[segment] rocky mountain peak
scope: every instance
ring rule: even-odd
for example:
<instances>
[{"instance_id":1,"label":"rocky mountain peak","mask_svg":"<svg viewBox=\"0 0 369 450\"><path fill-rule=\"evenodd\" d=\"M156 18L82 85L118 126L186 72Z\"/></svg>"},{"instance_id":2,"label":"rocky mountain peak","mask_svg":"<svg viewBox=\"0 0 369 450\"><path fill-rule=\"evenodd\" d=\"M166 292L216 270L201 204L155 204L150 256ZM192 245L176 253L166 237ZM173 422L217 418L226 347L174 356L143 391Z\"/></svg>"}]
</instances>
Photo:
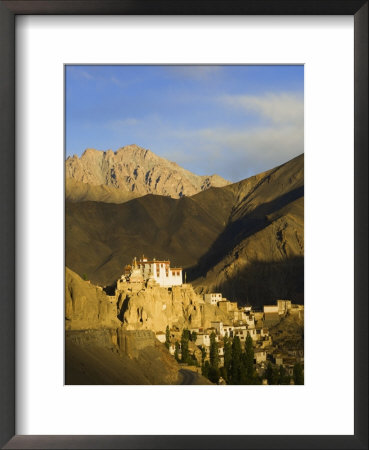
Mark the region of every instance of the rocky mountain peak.
<instances>
[{"instance_id":1,"label":"rocky mountain peak","mask_svg":"<svg viewBox=\"0 0 369 450\"><path fill-rule=\"evenodd\" d=\"M133 144L120 148L115 152L111 150L103 151L87 148L79 159L77 156L69 157L66 161L66 178L94 186L102 186L112 187L139 196L148 194L163 195L175 198L194 195L211 187L220 187L230 184L229 182L218 175L204 176L196 175L172 162L155 154L149 150Z\"/></svg>"}]
</instances>

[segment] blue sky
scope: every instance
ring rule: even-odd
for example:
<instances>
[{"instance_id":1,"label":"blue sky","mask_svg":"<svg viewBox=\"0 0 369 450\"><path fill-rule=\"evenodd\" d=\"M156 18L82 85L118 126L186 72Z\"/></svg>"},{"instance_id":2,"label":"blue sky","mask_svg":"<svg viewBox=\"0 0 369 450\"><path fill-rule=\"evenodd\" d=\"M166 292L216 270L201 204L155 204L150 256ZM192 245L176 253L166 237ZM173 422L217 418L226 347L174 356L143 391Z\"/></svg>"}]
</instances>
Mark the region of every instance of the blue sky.
<instances>
[{"instance_id":1,"label":"blue sky","mask_svg":"<svg viewBox=\"0 0 369 450\"><path fill-rule=\"evenodd\" d=\"M303 107L304 75L303 66L66 66L66 154L80 156L86 148L114 151L126 145L136 144L172 161L199 175L210 175L216 173L231 181L235 182L285 162L303 152Z\"/></svg>"}]
</instances>

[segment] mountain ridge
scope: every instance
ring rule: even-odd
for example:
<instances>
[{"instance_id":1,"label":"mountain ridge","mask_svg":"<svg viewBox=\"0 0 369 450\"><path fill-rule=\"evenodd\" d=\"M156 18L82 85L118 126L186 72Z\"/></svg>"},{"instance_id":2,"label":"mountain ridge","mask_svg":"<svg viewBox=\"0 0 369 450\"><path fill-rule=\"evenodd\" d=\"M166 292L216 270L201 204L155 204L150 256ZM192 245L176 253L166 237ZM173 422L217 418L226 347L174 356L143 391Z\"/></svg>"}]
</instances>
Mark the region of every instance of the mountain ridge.
<instances>
[{"instance_id":1,"label":"mountain ridge","mask_svg":"<svg viewBox=\"0 0 369 450\"><path fill-rule=\"evenodd\" d=\"M194 195L211 187L221 187L231 183L218 175L197 175L181 167L176 163L159 156L147 149L134 145L128 145L114 152L111 150L103 151L92 149L86 149L80 158L76 155L68 157L66 161L66 180L72 180L80 185L75 187L72 183L67 184L67 197L73 201L108 201L106 187L111 194L113 203L123 202L130 198L150 194L163 195L175 198ZM81 188L81 182L89 187L85 189ZM115 194L115 189L122 194ZM81 194L78 190L85 191Z\"/></svg>"},{"instance_id":2,"label":"mountain ridge","mask_svg":"<svg viewBox=\"0 0 369 450\"><path fill-rule=\"evenodd\" d=\"M252 295L254 303L268 301L268 296L273 299L280 291L280 299L298 295L298 302L303 302L304 210L303 194L304 154L286 163L243 181L222 187L213 187L190 197L183 197L178 199L150 194L133 199L121 204L94 202L66 203L66 264L79 274L87 273L93 282L104 285L113 283L122 272L124 265L130 262L132 258L143 253L151 257L166 258L185 268L190 281L199 289L204 291L217 289L232 298L243 301ZM268 279L278 287L274 293L261 289ZM288 288L284 289L280 281L286 274L293 281L284 283ZM244 283L238 284L237 279L244 279ZM248 276L253 272L253 280ZM264 274L264 279L260 278L260 273Z\"/></svg>"}]
</instances>

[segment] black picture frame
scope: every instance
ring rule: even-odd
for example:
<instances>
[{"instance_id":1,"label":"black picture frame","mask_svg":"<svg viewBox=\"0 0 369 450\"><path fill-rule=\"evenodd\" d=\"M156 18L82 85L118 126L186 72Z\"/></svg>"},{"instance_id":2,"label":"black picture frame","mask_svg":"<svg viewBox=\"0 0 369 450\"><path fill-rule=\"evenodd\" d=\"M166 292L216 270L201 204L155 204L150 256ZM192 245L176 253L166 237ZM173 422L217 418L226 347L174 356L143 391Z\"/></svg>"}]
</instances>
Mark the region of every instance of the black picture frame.
<instances>
[{"instance_id":1,"label":"black picture frame","mask_svg":"<svg viewBox=\"0 0 369 450\"><path fill-rule=\"evenodd\" d=\"M0 446L9 449L71 449L92 449L96 448L125 449L293 449L368 449L368 443L368 0L185 0L56 0L0 1L0 147L1 153L0 176L0 332ZM355 233L354 244L354 309L355 360L354 367L354 435L344 436L325 435L321 436L244 436L134 436L130 435L108 436L15 436L15 297L16 289L15 266L15 225L15 163L15 16L21 14L125 14L166 15L170 14L239 15L354 15L354 21L355 100L354 161L355 169L354 229Z\"/></svg>"}]
</instances>

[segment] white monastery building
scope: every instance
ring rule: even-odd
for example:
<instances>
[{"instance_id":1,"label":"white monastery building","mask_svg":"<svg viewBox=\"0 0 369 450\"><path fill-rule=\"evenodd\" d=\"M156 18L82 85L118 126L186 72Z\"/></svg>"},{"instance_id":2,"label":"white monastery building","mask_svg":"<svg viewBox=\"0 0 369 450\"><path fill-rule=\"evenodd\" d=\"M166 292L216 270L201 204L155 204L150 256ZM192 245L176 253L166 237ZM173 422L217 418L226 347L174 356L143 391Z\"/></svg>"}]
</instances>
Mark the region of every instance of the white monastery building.
<instances>
[{"instance_id":1,"label":"white monastery building","mask_svg":"<svg viewBox=\"0 0 369 450\"><path fill-rule=\"evenodd\" d=\"M122 282L124 277L126 281L133 282L140 282L153 281L163 287L169 287L181 285L183 284L182 277L182 268L174 268L170 266L170 261L168 260L149 260L143 256L140 260L134 259L132 266L125 266L125 273L121 278Z\"/></svg>"}]
</instances>

